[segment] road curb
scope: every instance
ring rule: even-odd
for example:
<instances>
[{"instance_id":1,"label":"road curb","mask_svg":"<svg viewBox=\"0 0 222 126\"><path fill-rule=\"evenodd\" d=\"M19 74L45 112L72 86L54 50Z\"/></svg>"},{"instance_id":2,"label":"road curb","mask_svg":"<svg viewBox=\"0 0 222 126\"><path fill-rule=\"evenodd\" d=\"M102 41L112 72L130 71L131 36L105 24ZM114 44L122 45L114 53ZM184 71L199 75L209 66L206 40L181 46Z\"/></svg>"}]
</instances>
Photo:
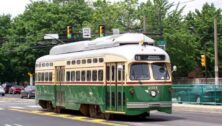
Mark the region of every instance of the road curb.
<instances>
[{"instance_id":1,"label":"road curb","mask_svg":"<svg viewBox=\"0 0 222 126\"><path fill-rule=\"evenodd\" d=\"M221 105L215 106L217 105L203 105L187 104L181 104L173 103L173 110L177 111L176 110L191 111L206 112L215 112L222 113L222 107Z\"/></svg>"}]
</instances>

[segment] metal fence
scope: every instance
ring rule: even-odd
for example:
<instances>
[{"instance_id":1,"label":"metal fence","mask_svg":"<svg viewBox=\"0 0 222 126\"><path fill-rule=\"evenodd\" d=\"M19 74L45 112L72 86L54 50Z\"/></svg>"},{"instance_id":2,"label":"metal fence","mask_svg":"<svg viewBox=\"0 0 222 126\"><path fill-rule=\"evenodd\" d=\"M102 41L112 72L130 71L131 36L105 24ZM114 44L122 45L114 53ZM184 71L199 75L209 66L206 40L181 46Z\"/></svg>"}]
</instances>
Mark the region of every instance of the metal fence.
<instances>
[{"instance_id":1,"label":"metal fence","mask_svg":"<svg viewBox=\"0 0 222 126\"><path fill-rule=\"evenodd\" d=\"M173 96L173 102L182 103L188 103L203 104L207 104L222 105L222 85L204 84L174 84L173 87L173 93L172 98Z\"/></svg>"},{"instance_id":2,"label":"metal fence","mask_svg":"<svg viewBox=\"0 0 222 126\"><path fill-rule=\"evenodd\" d=\"M178 78L174 78L174 84L215 84L215 78L193 78L182 77ZM219 80L219 84L222 84L222 78L217 79Z\"/></svg>"}]
</instances>

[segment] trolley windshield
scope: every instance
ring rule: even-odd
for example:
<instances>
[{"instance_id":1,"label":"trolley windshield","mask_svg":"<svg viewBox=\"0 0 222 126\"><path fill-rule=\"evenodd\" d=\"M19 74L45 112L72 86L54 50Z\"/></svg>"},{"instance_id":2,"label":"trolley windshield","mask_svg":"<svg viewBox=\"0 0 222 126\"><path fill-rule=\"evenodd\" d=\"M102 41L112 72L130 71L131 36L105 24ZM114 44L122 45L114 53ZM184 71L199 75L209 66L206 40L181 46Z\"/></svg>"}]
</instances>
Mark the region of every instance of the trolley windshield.
<instances>
[{"instance_id":1,"label":"trolley windshield","mask_svg":"<svg viewBox=\"0 0 222 126\"><path fill-rule=\"evenodd\" d=\"M130 78L132 80L149 80L150 78L149 70L148 65L147 63L135 63L131 65Z\"/></svg>"},{"instance_id":2,"label":"trolley windshield","mask_svg":"<svg viewBox=\"0 0 222 126\"><path fill-rule=\"evenodd\" d=\"M164 63L153 63L152 66L153 76L155 80L169 80L169 74L167 70L166 64Z\"/></svg>"},{"instance_id":3,"label":"trolley windshield","mask_svg":"<svg viewBox=\"0 0 222 126\"><path fill-rule=\"evenodd\" d=\"M154 63L150 64L146 63L134 63L131 65L130 74L130 79L133 80L149 80L150 78L150 71L152 71L153 75L153 79L158 80L168 80L170 79L166 64L164 63ZM149 66L151 66L150 69L149 71Z\"/></svg>"}]
</instances>

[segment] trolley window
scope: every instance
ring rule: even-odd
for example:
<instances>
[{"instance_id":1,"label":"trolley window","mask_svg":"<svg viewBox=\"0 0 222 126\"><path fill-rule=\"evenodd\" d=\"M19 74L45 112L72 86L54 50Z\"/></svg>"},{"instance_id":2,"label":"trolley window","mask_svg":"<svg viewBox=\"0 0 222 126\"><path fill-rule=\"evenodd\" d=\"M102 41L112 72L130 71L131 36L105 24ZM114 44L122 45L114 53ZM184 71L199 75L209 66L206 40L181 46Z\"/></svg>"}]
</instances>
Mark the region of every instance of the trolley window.
<instances>
[{"instance_id":1,"label":"trolley window","mask_svg":"<svg viewBox=\"0 0 222 126\"><path fill-rule=\"evenodd\" d=\"M99 58L99 62L101 63L105 61L104 60L103 58Z\"/></svg>"},{"instance_id":2,"label":"trolley window","mask_svg":"<svg viewBox=\"0 0 222 126\"><path fill-rule=\"evenodd\" d=\"M125 79L125 65L123 65L123 70L121 71L118 70L118 81L126 80Z\"/></svg>"},{"instance_id":3,"label":"trolley window","mask_svg":"<svg viewBox=\"0 0 222 126\"><path fill-rule=\"evenodd\" d=\"M49 76L48 72L43 73L45 74L45 81L49 81L49 77L48 74Z\"/></svg>"},{"instance_id":4,"label":"trolley window","mask_svg":"<svg viewBox=\"0 0 222 126\"><path fill-rule=\"evenodd\" d=\"M76 71L76 81L80 81L80 71Z\"/></svg>"},{"instance_id":5,"label":"trolley window","mask_svg":"<svg viewBox=\"0 0 222 126\"><path fill-rule=\"evenodd\" d=\"M98 59L97 58L93 58L93 63L97 63L98 61Z\"/></svg>"},{"instance_id":6,"label":"trolley window","mask_svg":"<svg viewBox=\"0 0 222 126\"><path fill-rule=\"evenodd\" d=\"M69 71L67 71L66 74L66 81L70 81L72 79L70 78L71 74L70 76L71 72Z\"/></svg>"},{"instance_id":7,"label":"trolley window","mask_svg":"<svg viewBox=\"0 0 222 126\"><path fill-rule=\"evenodd\" d=\"M150 75L148 67L148 64L146 63L135 63L131 65L130 78L132 80L148 80L150 79Z\"/></svg>"},{"instance_id":8,"label":"trolley window","mask_svg":"<svg viewBox=\"0 0 222 126\"><path fill-rule=\"evenodd\" d=\"M44 83L45 78L44 73L42 73L42 80Z\"/></svg>"},{"instance_id":9,"label":"trolley window","mask_svg":"<svg viewBox=\"0 0 222 126\"><path fill-rule=\"evenodd\" d=\"M93 70L92 73L92 79L93 81L97 81L97 70Z\"/></svg>"},{"instance_id":10,"label":"trolley window","mask_svg":"<svg viewBox=\"0 0 222 126\"><path fill-rule=\"evenodd\" d=\"M46 63L46 67L49 67L49 63Z\"/></svg>"},{"instance_id":11,"label":"trolley window","mask_svg":"<svg viewBox=\"0 0 222 126\"><path fill-rule=\"evenodd\" d=\"M88 64L92 62L92 59L87 59L87 62Z\"/></svg>"},{"instance_id":12,"label":"trolley window","mask_svg":"<svg viewBox=\"0 0 222 126\"><path fill-rule=\"evenodd\" d=\"M42 63L42 67L45 67L45 63Z\"/></svg>"},{"instance_id":13,"label":"trolley window","mask_svg":"<svg viewBox=\"0 0 222 126\"><path fill-rule=\"evenodd\" d=\"M99 81L103 81L103 70L98 70L98 79Z\"/></svg>"},{"instance_id":14,"label":"trolley window","mask_svg":"<svg viewBox=\"0 0 222 126\"><path fill-rule=\"evenodd\" d=\"M75 60L72 60L72 65L74 65L75 64Z\"/></svg>"},{"instance_id":15,"label":"trolley window","mask_svg":"<svg viewBox=\"0 0 222 126\"><path fill-rule=\"evenodd\" d=\"M116 66L111 66L111 80L114 81L115 81L116 77L116 71L114 70L116 70L115 67Z\"/></svg>"},{"instance_id":16,"label":"trolley window","mask_svg":"<svg viewBox=\"0 0 222 126\"><path fill-rule=\"evenodd\" d=\"M91 81L91 71L89 70L87 70L87 81Z\"/></svg>"},{"instance_id":17,"label":"trolley window","mask_svg":"<svg viewBox=\"0 0 222 126\"><path fill-rule=\"evenodd\" d=\"M79 60L77 60L77 64L80 64L82 62Z\"/></svg>"},{"instance_id":18,"label":"trolley window","mask_svg":"<svg viewBox=\"0 0 222 126\"><path fill-rule=\"evenodd\" d=\"M106 66L106 80L109 81L110 79L110 66Z\"/></svg>"},{"instance_id":19,"label":"trolley window","mask_svg":"<svg viewBox=\"0 0 222 126\"><path fill-rule=\"evenodd\" d=\"M167 70L166 64L164 63L153 63L152 65L153 75L155 80L169 80L169 74Z\"/></svg>"},{"instance_id":20,"label":"trolley window","mask_svg":"<svg viewBox=\"0 0 222 126\"><path fill-rule=\"evenodd\" d=\"M75 71L71 71L71 81L75 81Z\"/></svg>"},{"instance_id":21,"label":"trolley window","mask_svg":"<svg viewBox=\"0 0 222 126\"><path fill-rule=\"evenodd\" d=\"M52 81L52 72L49 72L49 81Z\"/></svg>"},{"instance_id":22,"label":"trolley window","mask_svg":"<svg viewBox=\"0 0 222 126\"><path fill-rule=\"evenodd\" d=\"M82 61L82 64L86 64L86 60L84 58Z\"/></svg>"},{"instance_id":23,"label":"trolley window","mask_svg":"<svg viewBox=\"0 0 222 126\"><path fill-rule=\"evenodd\" d=\"M41 81L41 73L38 73L38 81Z\"/></svg>"},{"instance_id":24,"label":"trolley window","mask_svg":"<svg viewBox=\"0 0 222 126\"><path fill-rule=\"evenodd\" d=\"M81 81L85 81L85 71L81 71Z\"/></svg>"}]
</instances>

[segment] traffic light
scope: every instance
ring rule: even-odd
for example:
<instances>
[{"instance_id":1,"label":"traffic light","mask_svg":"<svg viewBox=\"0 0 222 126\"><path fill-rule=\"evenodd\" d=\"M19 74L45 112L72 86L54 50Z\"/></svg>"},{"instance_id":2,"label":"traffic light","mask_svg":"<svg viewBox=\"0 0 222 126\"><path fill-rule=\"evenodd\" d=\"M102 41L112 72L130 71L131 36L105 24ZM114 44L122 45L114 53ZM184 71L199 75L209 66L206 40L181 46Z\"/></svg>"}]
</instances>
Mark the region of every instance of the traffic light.
<instances>
[{"instance_id":1,"label":"traffic light","mask_svg":"<svg viewBox=\"0 0 222 126\"><path fill-rule=\"evenodd\" d=\"M71 39L72 37L72 27L71 26L67 26L66 33L67 31L67 39Z\"/></svg>"},{"instance_id":2,"label":"traffic light","mask_svg":"<svg viewBox=\"0 0 222 126\"><path fill-rule=\"evenodd\" d=\"M201 55L201 66L204 67L206 66L206 56L205 55Z\"/></svg>"},{"instance_id":3,"label":"traffic light","mask_svg":"<svg viewBox=\"0 0 222 126\"><path fill-rule=\"evenodd\" d=\"M99 36L101 37L105 36L105 25L99 25Z\"/></svg>"}]
</instances>

